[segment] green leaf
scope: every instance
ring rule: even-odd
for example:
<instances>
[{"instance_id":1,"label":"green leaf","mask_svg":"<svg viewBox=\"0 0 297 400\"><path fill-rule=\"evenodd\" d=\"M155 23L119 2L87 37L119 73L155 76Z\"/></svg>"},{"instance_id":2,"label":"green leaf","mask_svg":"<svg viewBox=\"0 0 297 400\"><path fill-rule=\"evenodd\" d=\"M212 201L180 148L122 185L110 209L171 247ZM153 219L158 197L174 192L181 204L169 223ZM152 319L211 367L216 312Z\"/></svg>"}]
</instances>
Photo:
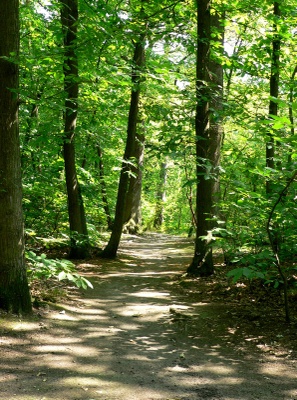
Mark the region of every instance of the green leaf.
<instances>
[{"instance_id":1,"label":"green leaf","mask_svg":"<svg viewBox=\"0 0 297 400\"><path fill-rule=\"evenodd\" d=\"M242 279L243 273L243 268L237 268L232 270L227 273L227 277L232 278L233 278L233 283L236 283L241 277Z\"/></svg>"},{"instance_id":2,"label":"green leaf","mask_svg":"<svg viewBox=\"0 0 297 400\"><path fill-rule=\"evenodd\" d=\"M60 281L66 279L67 279L67 273L66 275L65 271L61 271L58 275L58 280Z\"/></svg>"}]
</instances>

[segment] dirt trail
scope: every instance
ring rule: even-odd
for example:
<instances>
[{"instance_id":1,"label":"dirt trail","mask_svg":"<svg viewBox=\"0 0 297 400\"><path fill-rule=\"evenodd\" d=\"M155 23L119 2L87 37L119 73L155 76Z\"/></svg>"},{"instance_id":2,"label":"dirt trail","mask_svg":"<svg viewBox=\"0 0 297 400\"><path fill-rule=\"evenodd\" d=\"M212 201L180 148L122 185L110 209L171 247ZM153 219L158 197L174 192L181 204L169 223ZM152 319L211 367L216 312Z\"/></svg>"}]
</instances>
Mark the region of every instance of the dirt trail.
<instances>
[{"instance_id":1,"label":"dirt trail","mask_svg":"<svg viewBox=\"0 0 297 400\"><path fill-rule=\"evenodd\" d=\"M263 353L248 341L242 342L234 341L232 330L237 325L225 304L194 301L178 290L176 278L184 271L191 258L192 248L187 241L163 235L151 235L123 240L117 261L94 260L80 266L95 288L63 304L63 309L51 309L44 311L39 319L14 321L12 331L3 325L0 331L0 354L1 358L0 377L0 399L35 400L100 400L254 400L282 400L297 399L296 360Z\"/></svg>"}]
</instances>

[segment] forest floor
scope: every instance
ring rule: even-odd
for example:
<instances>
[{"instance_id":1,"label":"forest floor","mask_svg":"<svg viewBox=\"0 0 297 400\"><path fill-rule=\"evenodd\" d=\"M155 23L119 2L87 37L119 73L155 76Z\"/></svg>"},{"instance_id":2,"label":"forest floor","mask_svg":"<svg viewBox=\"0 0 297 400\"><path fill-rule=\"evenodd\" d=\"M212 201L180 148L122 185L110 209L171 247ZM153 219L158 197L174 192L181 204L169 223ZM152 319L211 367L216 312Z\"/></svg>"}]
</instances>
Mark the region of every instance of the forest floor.
<instances>
[{"instance_id":1,"label":"forest floor","mask_svg":"<svg viewBox=\"0 0 297 400\"><path fill-rule=\"evenodd\" d=\"M216 276L208 278L190 279L182 276L192 257L193 243L188 239L165 235L151 234L137 237L125 236L121 244L118 258L114 260L93 259L77 265L80 271L95 287L87 291L67 290L56 304L50 303L35 310L33 318L22 318L0 314L0 400L37 400L195 400L282 400L297 399L297 325L295 319L290 325L284 322L281 296L276 292L272 294L265 289L248 287L243 284L231 285L226 278L226 271L218 262ZM296 310L292 309L292 315L297 317Z\"/></svg>"}]
</instances>

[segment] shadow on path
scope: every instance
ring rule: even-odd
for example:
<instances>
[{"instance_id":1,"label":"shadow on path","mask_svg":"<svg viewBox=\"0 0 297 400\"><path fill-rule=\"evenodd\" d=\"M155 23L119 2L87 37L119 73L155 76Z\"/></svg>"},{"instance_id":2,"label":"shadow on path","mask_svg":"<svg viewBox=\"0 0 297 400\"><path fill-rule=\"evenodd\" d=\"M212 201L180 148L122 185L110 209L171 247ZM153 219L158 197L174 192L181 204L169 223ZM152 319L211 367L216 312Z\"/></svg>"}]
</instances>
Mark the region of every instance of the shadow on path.
<instances>
[{"instance_id":1,"label":"shadow on path","mask_svg":"<svg viewBox=\"0 0 297 400\"><path fill-rule=\"evenodd\" d=\"M0 379L0 399L37 400L55 399L60 400L104 400L198 400L202 399L215 400L282 400L297 399L296 365L291 361L264 355L251 348L241 348L232 344L231 322L224 304L192 303L176 290L176 277L184 272L191 258L192 246L188 240L162 235L150 235L142 237L133 237L123 240L117 261L95 260L81 266L87 277L93 281L94 288L64 307L63 311L51 310L39 321L21 321L16 324L14 331L0 337L1 372Z\"/></svg>"}]
</instances>

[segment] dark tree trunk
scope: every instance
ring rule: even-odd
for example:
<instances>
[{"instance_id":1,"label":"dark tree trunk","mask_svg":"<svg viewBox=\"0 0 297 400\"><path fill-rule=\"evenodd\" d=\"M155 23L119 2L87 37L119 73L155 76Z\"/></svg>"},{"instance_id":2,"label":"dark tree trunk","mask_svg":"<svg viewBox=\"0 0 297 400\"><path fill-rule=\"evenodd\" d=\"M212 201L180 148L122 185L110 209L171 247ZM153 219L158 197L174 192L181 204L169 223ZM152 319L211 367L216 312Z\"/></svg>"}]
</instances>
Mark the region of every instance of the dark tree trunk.
<instances>
[{"instance_id":1,"label":"dark tree trunk","mask_svg":"<svg viewBox=\"0 0 297 400\"><path fill-rule=\"evenodd\" d=\"M138 117L140 93L141 72L145 61L145 34L141 34L138 42L135 43L132 70L132 88L130 106L128 121L127 135L125 151L120 176L114 223L110 239L106 247L102 253L102 257L111 258L117 257L116 256L119 245L125 220L125 213L127 196L131 174L131 163L133 163L133 159L136 136L136 129Z\"/></svg>"},{"instance_id":2,"label":"dark tree trunk","mask_svg":"<svg viewBox=\"0 0 297 400\"><path fill-rule=\"evenodd\" d=\"M196 200L197 226L195 244L195 253L192 262L186 271L190 274L200 276L210 276L214 271L212 249L212 241L211 232L214 227L215 218L218 213L217 207L217 203L219 191L219 172L220 152L222 136L222 129L220 117L222 102L223 73L221 65L214 60L211 55L211 40L216 41L219 45L223 45L222 30L219 17L217 13L211 14L211 1L207 0L198 0L197 35L198 33L196 72L196 117L195 121L196 141L196 159L197 191ZM212 38L212 31L216 33Z\"/></svg>"},{"instance_id":3,"label":"dark tree trunk","mask_svg":"<svg viewBox=\"0 0 297 400\"><path fill-rule=\"evenodd\" d=\"M271 67L270 80L270 93L269 112L269 116L277 116L278 112L278 105L276 100L274 100L278 98L279 91L280 57L280 50L281 44L280 37L278 33L278 23L277 19L279 19L281 15L280 7L279 6L279 2L274 2L274 6L273 15L275 19L274 24L274 35L272 43ZM266 166L270 169L275 169L275 144L273 135L270 131L267 133L266 154ZM273 191L272 188L272 182L269 178L266 183L266 193L269 194Z\"/></svg>"},{"instance_id":4,"label":"dark tree trunk","mask_svg":"<svg viewBox=\"0 0 297 400\"><path fill-rule=\"evenodd\" d=\"M95 169L98 169L99 173L99 179L102 198L103 207L106 217L106 219L108 230L112 230L112 219L111 217L109 205L107 193L107 188L105 180L104 166L103 161L103 155L101 146L99 141L97 139L97 143L95 144L95 148L97 152L98 159L98 163L96 160L95 162ZM85 170L87 163L87 155L89 151L90 143L90 137L89 135L86 143L85 150L81 167ZM96 114L96 110L94 113L94 118Z\"/></svg>"},{"instance_id":5,"label":"dark tree trunk","mask_svg":"<svg viewBox=\"0 0 297 400\"><path fill-rule=\"evenodd\" d=\"M135 234L139 233L141 224L141 202L142 180L142 173L144 150L144 134L137 133L136 137L133 160L135 164L131 166L131 171L132 173L130 179L129 188L127 194L125 212L125 231L131 234Z\"/></svg>"},{"instance_id":6,"label":"dark tree trunk","mask_svg":"<svg viewBox=\"0 0 297 400\"><path fill-rule=\"evenodd\" d=\"M75 151L75 146L74 142L77 114L78 88L78 62L75 49L77 34L78 10L77 0L61 0L62 5L61 10L61 19L64 38L64 87L66 98L65 102L64 129L64 138L63 149L68 200L68 210L70 230L70 242L71 240L70 258L79 259L87 258L89 251L89 241L86 221L83 201L76 170Z\"/></svg>"},{"instance_id":7,"label":"dark tree trunk","mask_svg":"<svg viewBox=\"0 0 297 400\"><path fill-rule=\"evenodd\" d=\"M100 184L102 197L103 207L105 212L107 224L109 230L112 230L112 225L113 227L112 221L107 194L107 190L105 181L105 177L103 160L103 156L101 147L99 143L96 144L97 153L99 161L98 160L99 178Z\"/></svg>"},{"instance_id":8,"label":"dark tree trunk","mask_svg":"<svg viewBox=\"0 0 297 400\"><path fill-rule=\"evenodd\" d=\"M18 63L17 56L19 52L19 0L11 0L0 3L0 35L1 39L0 52L0 308L12 313L30 313L32 309L27 279L24 255L24 238L22 204L22 193L20 147L18 124L18 98L17 94L19 78ZM11 54L15 54L15 62L9 60Z\"/></svg>"},{"instance_id":9,"label":"dark tree trunk","mask_svg":"<svg viewBox=\"0 0 297 400\"><path fill-rule=\"evenodd\" d=\"M296 85L295 78L297 74L297 66L295 66L295 67L292 74L290 78L290 83L289 102L289 117L291 125L291 137L294 137L295 133L294 113L293 112L294 97L294 93ZM289 169L295 168L294 167L294 163L292 166L292 158L293 148L291 148L289 152L288 159L288 164Z\"/></svg>"},{"instance_id":10,"label":"dark tree trunk","mask_svg":"<svg viewBox=\"0 0 297 400\"><path fill-rule=\"evenodd\" d=\"M164 205L166 198L166 191L167 169L167 163L163 162L160 167L160 172L158 186L156 197L155 215L154 220L154 227L155 229L159 229L162 227L164 219Z\"/></svg>"},{"instance_id":11,"label":"dark tree trunk","mask_svg":"<svg viewBox=\"0 0 297 400\"><path fill-rule=\"evenodd\" d=\"M38 127L38 116L39 110L37 102L36 104L33 104L31 110L30 115L27 119L27 128L24 135L23 142L23 151L21 154L21 161L22 169L24 168L23 167L26 163L32 166L33 171L35 172L36 170L41 171L38 158L38 151L36 151L30 150L30 157L28 161L26 158L26 151L33 136L32 131L33 129ZM39 100L41 97L41 93L39 93L36 100Z\"/></svg>"}]
</instances>

